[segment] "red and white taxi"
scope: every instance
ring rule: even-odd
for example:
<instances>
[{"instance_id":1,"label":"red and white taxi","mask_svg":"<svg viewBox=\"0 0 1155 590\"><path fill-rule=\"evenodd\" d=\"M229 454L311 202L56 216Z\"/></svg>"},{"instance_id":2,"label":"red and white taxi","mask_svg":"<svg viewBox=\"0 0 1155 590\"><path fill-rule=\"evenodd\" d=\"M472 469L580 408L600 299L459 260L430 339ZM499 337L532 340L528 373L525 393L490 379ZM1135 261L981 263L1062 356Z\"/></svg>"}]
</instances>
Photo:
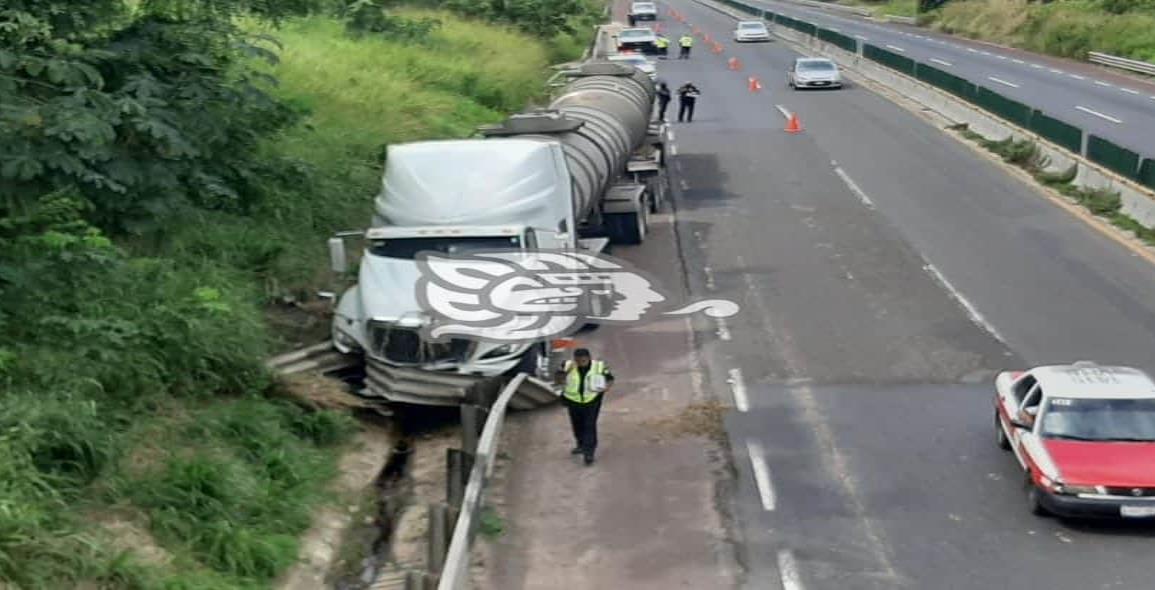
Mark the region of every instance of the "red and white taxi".
<instances>
[{"instance_id":1,"label":"red and white taxi","mask_svg":"<svg viewBox=\"0 0 1155 590\"><path fill-rule=\"evenodd\" d=\"M1035 514L1137 518L1155 517L1155 382L1146 373L1129 367L1105 366L1083 361L1071 365L1039 367L1031 370L1000 373L996 378L995 423L997 442L1004 449L1012 450L1026 472L1027 505Z\"/></svg>"}]
</instances>

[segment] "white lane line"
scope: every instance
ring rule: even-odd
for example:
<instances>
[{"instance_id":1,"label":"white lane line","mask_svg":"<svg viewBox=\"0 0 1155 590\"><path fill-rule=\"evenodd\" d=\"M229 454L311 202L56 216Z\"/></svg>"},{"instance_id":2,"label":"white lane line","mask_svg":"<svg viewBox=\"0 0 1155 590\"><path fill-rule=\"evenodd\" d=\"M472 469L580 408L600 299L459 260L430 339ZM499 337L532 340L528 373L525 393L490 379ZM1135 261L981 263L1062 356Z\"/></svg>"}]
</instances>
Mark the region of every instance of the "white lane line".
<instances>
[{"instance_id":1,"label":"white lane line","mask_svg":"<svg viewBox=\"0 0 1155 590\"><path fill-rule=\"evenodd\" d=\"M1021 87L1017 84L1010 82L994 77L989 76L988 79L995 82L1014 88L1018 88Z\"/></svg>"},{"instance_id":2,"label":"white lane line","mask_svg":"<svg viewBox=\"0 0 1155 590\"><path fill-rule=\"evenodd\" d=\"M1153 95L1149 97L1150 99L1155 100L1155 95Z\"/></svg>"},{"instance_id":3,"label":"white lane line","mask_svg":"<svg viewBox=\"0 0 1155 590\"><path fill-rule=\"evenodd\" d=\"M979 53L985 56L989 56L993 55L989 52L985 51L980 51Z\"/></svg>"},{"instance_id":4,"label":"white lane line","mask_svg":"<svg viewBox=\"0 0 1155 590\"><path fill-rule=\"evenodd\" d=\"M1141 93L1138 91L1133 89L1125 88L1120 88L1121 91L1130 94L1134 95L1138 95Z\"/></svg>"},{"instance_id":5,"label":"white lane line","mask_svg":"<svg viewBox=\"0 0 1155 590\"><path fill-rule=\"evenodd\" d=\"M1008 59L1007 56L1001 55L997 55L997 54L993 56L1001 60L1006 60Z\"/></svg>"},{"instance_id":6,"label":"white lane line","mask_svg":"<svg viewBox=\"0 0 1155 590\"><path fill-rule=\"evenodd\" d=\"M775 105L776 109L781 113L784 118L789 119L791 118L792 113L788 110L782 105Z\"/></svg>"},{"instance_id":7,"label":"white lane line","mask_svg":"<svg viewBox=\"0 0 1155 590\"><path fill-rule=\"evenodd\" d=\"M716 290L716 286L713 275L712 268L708 266L702 268L705 276L705 280L706 286L710 291Z\"/></svg>"},{"instance_id":8,"label":"white lane line","mask_svg":"<svg viewBox=\"0 0 1155 590\"><path fill-rule=\"evenodd\" d=\"M686 191L687 191L691 188L690 187L688 183L685 179L681 179L680 184L681 190Z\"/></svg>"},{"instance_id":9,"label":"white lane line","mask_svg":"<svg viewBox=\"0 0 1155 590\"><path fill-rule=\"evenodd\" d=\"M964 309L972 321L985 330L996 339L1000 342L1006 345L1006 341L992 324L985 319L977 310L945 277L935 266L928 261L924 268L941 286L949 292Z\"/></svg>"},{"instance_id":10,"label":"white lane line","mask_svg":"<svg viewBox=\"0 0 1155 590\"><path fill-rule=\"evenodd\" d=\"M1094 80L1094 84L1095 84L1102 87L1112 87L1113 85L1104 81Z\"/></svg>"},{"instance_id":11,"label":"white lane line","mask_svg":"<svg viewBox=\"0 0 1155 590\"><path fill-rule=\"evenodd\" d=\"M979 53L977 49L971 48L968 47L967 50L968 52L973 53Z\"/></svg>"},{"instance_id":12,"label":"white lane line","mask_svg":"<svg viewBox=\"0 0 1155 590\"><path fill-rule=\"evenodd\" d=\"M766 462L764 450L761 444L753 440L747 440L747 449L753 471L754 479L764 510L771 511L775 510L776 499L770 476L770 472Z\"/></svg>"},{"instance_id":13,"label":"white lane line","mask_svg":"<svg viewBox=\"0 0 1155 590\"><path fill-rule=\"evenodd\" d=\"M676 138L675 137L675 133L673 127L669 127L667 131L668 135L668 140L670 143L674 143Z\"/></svg>"},{"instance_id":14,"label":"white lane line","mask_svg":"<svg viewBox=\"0 0 1155 590\"><path fill-rule=\"evenodd\" d=\"M1075 74L1068 74L1071 78L1079 80L1085 80L1087 79L1083 76Z\"/></svg>"},{"instance_id":15,"label":"white lane line","mask_svg":"<svg viewBox=\"0 0 1155 590\"><path fill-rule=\"evenodd\" d=\"M1035 69L1042 69L1045 67L1039 64L1030 64L1031 67Z\"/></svg>"},{"instance_id":16,"label":"white lane line","mask_svg":"<svg viewBox=\"0 0 1155 590\"><path fill-rule=\"evenodd\" d=\"M1089 114L1096 116L1114 123L1118 124L1122 123L1122 120L1106 114L1081 106L1075 106L1076 109Z\"/></svg>"},{"instance_id":17,"label":"white lane line","mask_svg":"<svg viewBox=\"0 0 1155 590\"><path fill-rule=\"evenodd\" d=\"M727 380L730 386L736 407L739 411L744 412L748 411L749 405L745 385L740 368L734 368L729 370L729 379Z\"/></svg>"},{"instance_id":18,"label":"white lane line","mask_svg":"<svg viewBox=\"0 0 1155 590\"><path fill-rule=\"evenodd\" d=\"M1013 62L1017 64L1025 64L1025 62L1026 61L1019 59L1015 58L1017 59L1012 59Z\"/></svg>"},{"instance_id":19,"label":"white lane line","mask_svg":"<svg viewBox=\"0 0 1155 590\"><path fill-rule=\"evenodd\" d=\"M1061 70L1057 69L1049 69L1050 72L1054 74L1063 74L1063 72Z\"/></svg>"},{"instance_id":20,"label":"white lane line","mask_svg":"<svg viewBox=\"0 0 1155 590\"><path fill-rule=\"evenodd\" d=\"M854 181L845 171L838 166L837 162L831 161L835 172L854 195L869 209L875 209L875 205L869 197Z\"/></svg>"},{"instance_id":21,"label":"white lane line","mask_svg":"<svg viewBox=\"0 0 1155 590\"><path fill-rule=\"evenodd\" d=\"M804 590L799 572L797 563L791 551L787 549L778 551L777 560L783 590Z\"/></svg>"},{"instance_id":22,"label":"white lane line","mask_svg":"<svg viewBox=\"0 0 1155 590\"><path fill-rule=\"evenodd\" d=\"M901 53L905 53L905 49L892 45L887 44L886 47L890 49Z\"/></svg>"},{"instance_id":23,"label":"white lane line","mask_svg":"<svg viewBox=\"0 0 1155 590\"><path fill-rule=\"evenodd\" d=\"M953 67L953 64L949 62L935 58L931 58L930 61L934 63L935 63L949 67Z\"/></svg>"},{"instance_id":24,"label":"white lane line","mask_svg":"<svg viewBox=\"0 0 1155 590\"><path fill-rule=\"evenodd\" d=\"M717 329L716 333L722 341L731 341L731 334L726 323L725 318L720 317L716 319L717 325Z\"/></svg>"},{"instance_id":25,"label":"white lane line","mask_svg":"<svg viewBox=\"0 0 1155 590\"><path fill-rule=\"evenodd\" d=\"M671 144L670 147L670 153L672 156L676 156L678 152L676 144Z\"/></svg>"}]
</instances>

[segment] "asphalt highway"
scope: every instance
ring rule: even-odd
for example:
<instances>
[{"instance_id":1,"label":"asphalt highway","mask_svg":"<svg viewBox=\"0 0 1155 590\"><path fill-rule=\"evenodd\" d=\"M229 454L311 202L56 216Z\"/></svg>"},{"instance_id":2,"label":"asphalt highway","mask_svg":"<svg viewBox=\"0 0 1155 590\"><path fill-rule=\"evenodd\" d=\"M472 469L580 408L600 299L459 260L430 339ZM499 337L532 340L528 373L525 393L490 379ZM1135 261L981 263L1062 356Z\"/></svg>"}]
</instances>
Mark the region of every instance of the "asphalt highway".
<instances>
[{"instance_id":1,"label":"asphalt highway","mask_svg":"<svg viewBox=\"0 0 1155 590\"><path fill-rule=\"evenodd\" d=\"M1155 92L1155 85L1112 73L1102 68L966 40L914 27L870 21L853 15L836 14L829 11L786 2L753 0L770 10L838 31L941 69L1041 110L1048 114L1143 154L1155 157Z\"/></svg>"},{"instance_id":2,"label":"asphalt highway","mask_svg":"<svg viewBox=\"0 0 1155 590\"><path fill-rule=\"evenodd\" d=\"M748 588L818 589L1151 588L1150 551L1155 525L1092 525L1031 516L1027 510L1022 476L1012 456L995 447L993 424L993 376L1000 370L1087 359L1155 369L1155 267L929 123L863 88L795 93L785 87L785 70L797 54L779 43L727 47L720 56L696 47L693 59L659 61L659 75L675 86L692 79L703 91L693 124L674 124L677 241L694 298L730 298L742 306L739 316L716 322L702 352L711 389L735 405L727 424L740 484L733 500ZM716 38L728 39L734 20L690 0L676 0L670 4ZM783 112L798 113L805 130L800 135L785 134ZM764 81L761 93L746 90L749 75ZM743 71L727 71L726 58L740 57ZM663 24L679 32L663 10Z\"/></svg>"}]
</instances>

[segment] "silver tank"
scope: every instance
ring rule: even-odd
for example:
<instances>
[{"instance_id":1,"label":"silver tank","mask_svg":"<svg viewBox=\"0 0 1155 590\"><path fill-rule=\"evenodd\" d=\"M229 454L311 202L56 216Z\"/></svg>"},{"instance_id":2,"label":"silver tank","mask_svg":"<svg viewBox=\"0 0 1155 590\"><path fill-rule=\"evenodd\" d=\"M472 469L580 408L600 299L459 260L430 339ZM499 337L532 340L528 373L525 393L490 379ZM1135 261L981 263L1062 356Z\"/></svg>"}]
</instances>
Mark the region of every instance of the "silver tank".
<instances>
[{"instance_id":1,"label":"silver tank","mask_svg":"<svg viewBox=\"0 0 1155 590\"><path fill-rule=\"evenodd\" d=\"M585 222L599 198L613 179L624 171L632 153L643 144L647 136L655 93L655 84L646 74L631 66L612 62L592 61L583 64L571 74L571 80L545 110L513 116L500 126L482 129L487 136L540 137L562 143L573 185L576 218Z\"/></svg>"}]
</instances>

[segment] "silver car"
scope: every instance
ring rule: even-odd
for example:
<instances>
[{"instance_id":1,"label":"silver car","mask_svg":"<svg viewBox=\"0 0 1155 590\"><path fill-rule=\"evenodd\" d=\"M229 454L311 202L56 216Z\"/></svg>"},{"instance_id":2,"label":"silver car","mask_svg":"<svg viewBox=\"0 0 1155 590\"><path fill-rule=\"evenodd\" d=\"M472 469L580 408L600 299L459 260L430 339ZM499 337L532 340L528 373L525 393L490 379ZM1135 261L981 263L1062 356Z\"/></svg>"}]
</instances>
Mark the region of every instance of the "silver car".
<instances>
[{"instance_id":1,"label":"silver car","mask_svg":"<svg viewBox=\"0 0 1155 590\"><path fill-rule=\"evenodd\" d=\"M771 40L770 33L763 21L740 21L733 33L733 38L735 42L767 42Z\"/></svg>"},{"instance_id":2,"label":"silver car","mask_svg":"<svg viewBox=\"0 0 1155 590\"><path fill-rule=\"evenodd\" d=\"M630 65L645 73L652 79L656 79L656 68L655 64L642 55L638 54L619 54L607 57L609 61L620 62Z\"/></svg>"},{"instance_id":3,"label":"silver car","mask_svg":"<svg viewBox=\"0 0 1155 590\"><path fill-rule=\"evenodd\" d=\"M797 58L793 64L787 76L788 85L795 90L806 88L842 88L842 80L839 68L833 61L825 58Z\"/></svg>"}]
</instances>

